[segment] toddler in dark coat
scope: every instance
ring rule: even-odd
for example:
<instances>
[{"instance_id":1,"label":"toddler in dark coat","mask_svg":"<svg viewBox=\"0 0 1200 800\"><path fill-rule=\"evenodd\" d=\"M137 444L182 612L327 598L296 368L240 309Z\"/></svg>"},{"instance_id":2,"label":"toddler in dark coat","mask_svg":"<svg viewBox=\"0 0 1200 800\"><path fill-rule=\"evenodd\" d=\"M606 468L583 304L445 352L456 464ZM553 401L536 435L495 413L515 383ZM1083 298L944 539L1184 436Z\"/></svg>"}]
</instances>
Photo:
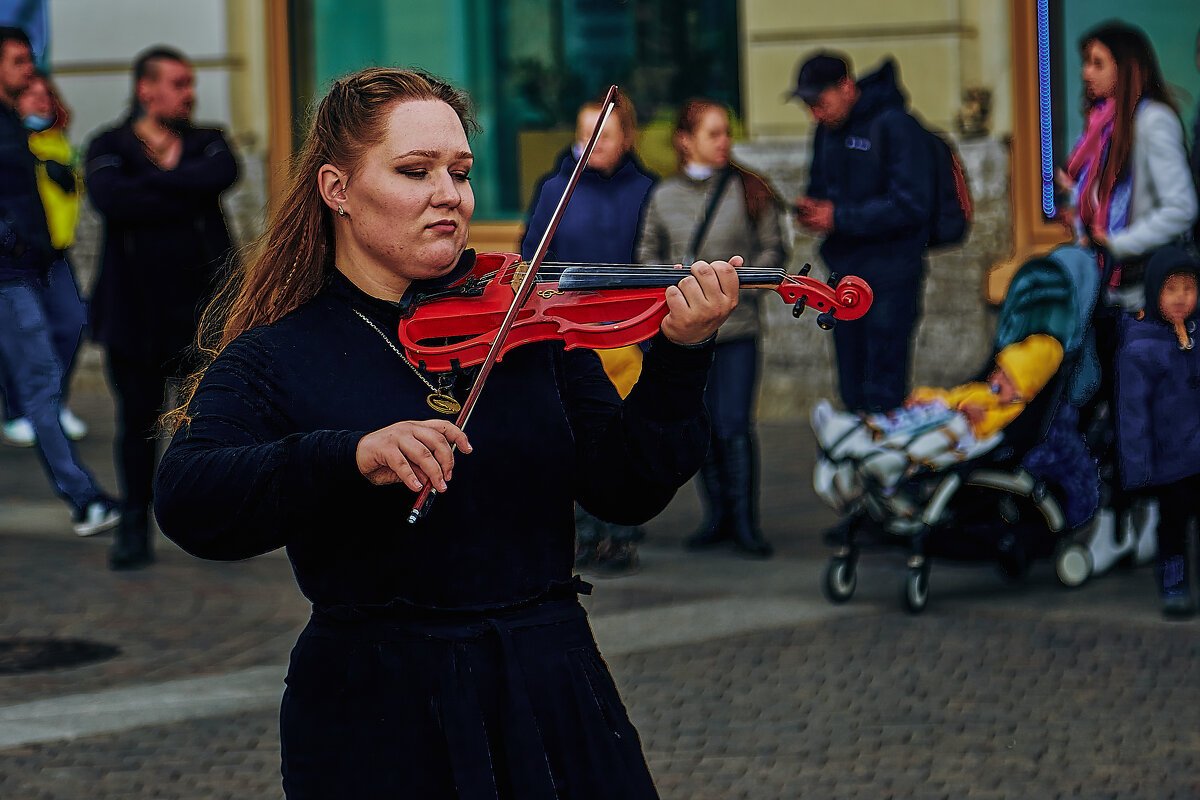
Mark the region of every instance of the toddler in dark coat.
<instances>
[{"instance_id":1,"label":"toddler in dark coat","mask_svg":"<svg viewBox=\"0 0 1200 800\"><path fill-rule=\"evenodd\" d=\"M1121 484L1128 490L1144 490L1158 499L1159 509L1157 576L1164 616L1175 618L1191 616L1195 611L1188 580L1186 535L1189 521L1200 513L1200 376L1200 352L1195 349L1197 286L1200 265L1181 248L1164 246L1148 262L1145 278L1146 308L1140 318L1125 316L1119 321L1120 342L1116 358L1117 425Z\"/></svg>"}]
</instances>

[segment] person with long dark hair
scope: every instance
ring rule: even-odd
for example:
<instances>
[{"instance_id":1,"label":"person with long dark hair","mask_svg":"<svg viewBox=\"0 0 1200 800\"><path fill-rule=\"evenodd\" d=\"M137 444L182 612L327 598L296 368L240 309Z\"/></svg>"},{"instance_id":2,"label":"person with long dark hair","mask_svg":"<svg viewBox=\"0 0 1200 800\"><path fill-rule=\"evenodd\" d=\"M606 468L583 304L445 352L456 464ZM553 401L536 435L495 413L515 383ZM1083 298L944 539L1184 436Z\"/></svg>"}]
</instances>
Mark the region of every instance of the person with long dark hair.
<instances>
[{"instance_id":1,"label":"person with long dark hair","mask_svg":"<svg viewBox=\"0 0 1200 800\"><path fill-rule=\"evenodd\" d=\"M763 179L731 162L732 134L729 114L724 105L710 99L696 98L685 103L677 118L672 140L682 172L659 183L651 193L638 247L638 260L644 264L687 264L722 253L742 252L754 267L780 268L786 260L775 193ZM758 375L759 308L754 294L745 292L738 309L718 335L714 367L704 398L713 422L713 434L698 483L705 506L705 522L684 544L692 550L731 543L745 555L768 558L774 550L763 537L758 522L758 457L752 422Z\"/></svg>"},{"instance_id":2,"label":"person with long dark hair","mask_svg":"<svg viewBox=\"0 0 1200 800\"><path fill-rule=\"evenodd\" d=\"M1114 409L1114 370L1121 313L1140 311L1145 304L1143 271L1148 258L1162 246L1182 241L1190 231L1197 215L1197 196L1189 170L1182 122L1161 74L1153 48L1143 31L1120 21L1108 21L1086 32L1079 40L1085 128L1056 179L1070 197L1062 215L1081 245L1094 244L1098 254L1098 269L1111 275L1095 318L1096 344L1102 370L1099 390L1080 418L1090 445L1108 461L1114 460L1105 454L1122 439ZM1119 475L1108 481L1106 509L1099 511L1091 545L1098 568L1127 553L1138 561L1154 551L1155 533L1152 508L1123 489Z\"/></svg>"},{"instance_id":3,"label":"person with long dark hair","mask_svg":"<svg viewBox=\"0 0 1200 800\"><path fill-rule=\"evenodd\" d=\"M284 547L314 614L293 650L280 717L284 790L288 798L656 798L636 732L597 649L577 593L591 589L573 575L575 500L600 517L633 525L654 516L697 469L709 437L702 397L717 328L737 305L737 259L696 266L666 293L668 312L644 359L641 378L622 402L593 351L544 340L511 349L492 371L465 433L450 420L477 378L473 368L448 375L429 372L402 355L397 334L402 315L419 310L420 297L454 283L474 267L474 252L465 248L474 205L469 105L460 91L422 72L371 68L336 81L322 101L265 233L206 314L200 335L210 359L184 386L181 406L165 420L176 431L159 469L155 509L164 533L195 556L237 560ZM402 521L424 486L444 494L413 527Z\"/></svg>"},{"instance_id":4,"label":"person with long dark hair","mask_svg":"<svg viewBox=\"0 0 1200 800\"><path fill-rule=\"evenodd\" d=\"M1139 311L1144 303L1142 280L1145 259L1158 248L1177 241L1189 232L1197 216L1196 190L1190 175L1183 126L1176 106L1164 82L1153 48L1141 29L1113 20L1088 31L1080 39L1086 122L1084 132L1059 175L1059 183L1071 191L1071 220L1080 239L1097 243L1115 261L1106 295L1108 304Z\"/></svg>"}]
</instances>

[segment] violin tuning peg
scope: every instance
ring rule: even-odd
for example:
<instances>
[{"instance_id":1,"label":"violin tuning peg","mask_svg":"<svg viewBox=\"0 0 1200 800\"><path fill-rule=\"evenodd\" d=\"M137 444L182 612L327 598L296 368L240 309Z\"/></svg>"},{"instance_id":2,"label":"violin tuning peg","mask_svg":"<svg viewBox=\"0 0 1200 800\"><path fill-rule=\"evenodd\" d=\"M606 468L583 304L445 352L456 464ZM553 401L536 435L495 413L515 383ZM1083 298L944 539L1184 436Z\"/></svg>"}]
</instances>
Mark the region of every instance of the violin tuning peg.
<instances>
[{"instance_id":1,"label":"violin tuning peg","mask_svg":"<svg viewBox=\"0 0 1200 800\"><path fill-rule=\"evenodd\" d=\"M792 310L792 313L795 318L799 318L806 309L807 299L807 295L802 295L795 303Z\"/></svg>"},{"instance_id":2,"label":"violin tuning peg","mask_svg":"<svg viewBox=\"0 0 1200 800\"><path fill-rule=\"evenodd\" d=\"M832 312L824 312L818 315L817 320L818 326L824 330L830 330L834 328L836 323L836 319Z\"/></svg>"},{"instance_id":3,"label":"violin tuning peg","mask_svg":"<svg viewBox=\"0 0 1200 800\"><path fill-rule=\"evenodd\" d=\"M811 263L805 263L799 270L797 274L800 276L808 276L812 267Z\"/></svg>"},{"instance_id":4,"label":"violin tuning peg","mask_svg":"<svg viewBox=\"0 0 1200 800\"><path fill-rule=\"evenodd\" d=\"M827 284L832 287L836 287L842 276L838 273L831 271L829 275L827 280Z\"/></svg>"}]
</instances>

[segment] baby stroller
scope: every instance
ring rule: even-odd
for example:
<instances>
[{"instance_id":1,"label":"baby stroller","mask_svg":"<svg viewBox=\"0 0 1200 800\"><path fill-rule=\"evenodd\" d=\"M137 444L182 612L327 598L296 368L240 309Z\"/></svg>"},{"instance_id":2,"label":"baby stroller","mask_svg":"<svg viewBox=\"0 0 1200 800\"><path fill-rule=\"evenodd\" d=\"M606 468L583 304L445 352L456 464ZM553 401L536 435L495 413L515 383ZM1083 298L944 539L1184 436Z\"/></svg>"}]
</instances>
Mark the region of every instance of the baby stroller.
<instances>
[{"instance_id":1,"label":"baby stroller","mask_svg":"<svg viewBox=\"0 0 1200 800\"><path fill-rule=\"evenodd\" d=\"M970 458L924 457L909 464L898 483L882 484L842 446L847 434L818 430L818 451L813 488L844 517L830 537L837 548L824 573L823 590L832 603L849 601L857 586L857 565L863 539L908 549L907 568L901 595L905 609L918 614L927 605L932 557L968 561L995 561L1008 576L1019 577L1034 559L1055 556L1058 575L1065 585L1079 585L1092 570L1086 545L1069 537L1094 515L1099 495L1097 466L1078 431L1078 409L1096 392L1100 374L1090 327L1101 283L1093 256L1084 249L1065 247L1022 265L1014 277L999 313L993 354L1035 333L1050 334L1063 345L1063 360L1048 383L1007 428L971 451ZM991 365L976 378L984 379Z\"/></svg>"}]
</instances>

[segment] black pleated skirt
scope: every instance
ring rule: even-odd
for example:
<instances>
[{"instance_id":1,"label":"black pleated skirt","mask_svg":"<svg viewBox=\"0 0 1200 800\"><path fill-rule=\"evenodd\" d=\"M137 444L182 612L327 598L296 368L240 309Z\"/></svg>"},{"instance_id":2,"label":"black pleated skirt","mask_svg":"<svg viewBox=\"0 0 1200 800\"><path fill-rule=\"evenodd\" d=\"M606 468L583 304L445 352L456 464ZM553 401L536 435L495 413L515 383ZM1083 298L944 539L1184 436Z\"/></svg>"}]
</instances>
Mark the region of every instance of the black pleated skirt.
<instances>
[{"instance_id":1,"label":"black pleated skirt","mask_svg":"<svg viewBox=\"0 0 1200 800\"><path fill-rule=\"evenodd\" d=\"M477 800L637 800L658 798L638 738L595 642L583 608L574 596L510 610L468 614L437 612L315 613L293 650L281 712L282 772L288 800L401 798Z\"/></svg>"}]
</instances>

